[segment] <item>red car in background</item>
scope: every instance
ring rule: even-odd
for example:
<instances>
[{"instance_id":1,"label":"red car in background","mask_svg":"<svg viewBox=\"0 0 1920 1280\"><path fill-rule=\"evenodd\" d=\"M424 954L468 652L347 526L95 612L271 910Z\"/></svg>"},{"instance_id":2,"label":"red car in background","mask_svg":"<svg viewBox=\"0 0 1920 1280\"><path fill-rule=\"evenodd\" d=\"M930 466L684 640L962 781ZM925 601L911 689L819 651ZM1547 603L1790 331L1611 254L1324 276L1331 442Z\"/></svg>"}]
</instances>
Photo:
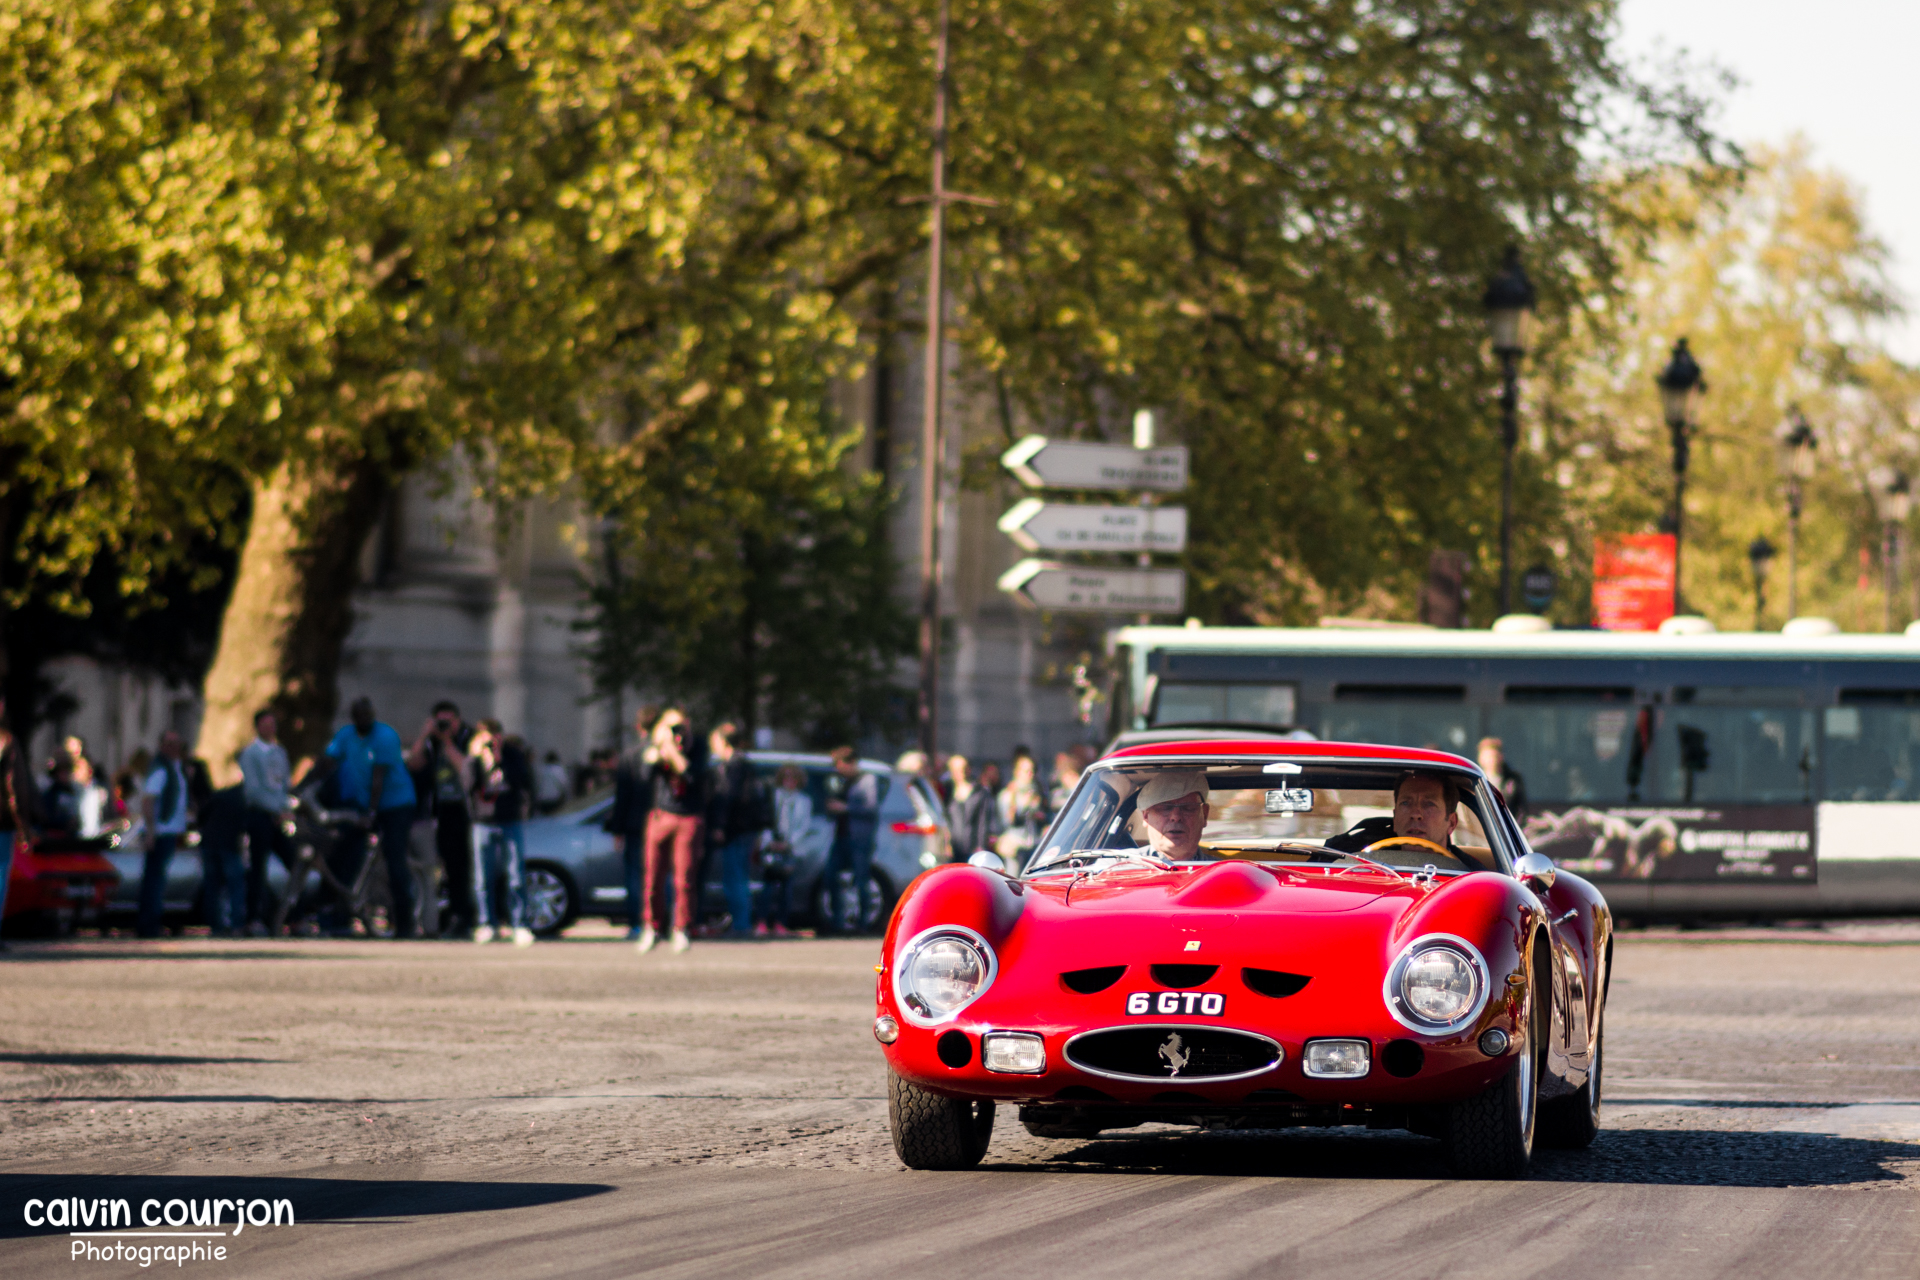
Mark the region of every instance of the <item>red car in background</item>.
<instances>
[{"instance_id":1,"label":"red car in background","mask_svg":"<svg viewBox=\"0 0 1920 1280\"><path fill-rule=\"evenodd\" d=\"M985 1156L997 1104L1009 1103L1032 1134L1073 1138L1154 1121L1214 1128L1364 1125L1436 1136L1463 1177L1524 1177L1536 1143L1576 1149L1592 1142L1600 1120L1603 1016L1613 920L1599 891L1530 851L1497 792L1469 760L1435 751L1337 743L1215 740L1139 745L1093 764L1019 876L965 863L931 870L902 895L884 943L874 1027L889 1066L891 1128L897 1153L913 1169L970 1168Z\"/></svg>"},{"instance_id":2,"label":"red car in background","mask_svg":"<svg viewBox=\"0 0 1920 1280\"><path fill-rule=\"evenodd\" d=\"M0 933L12 937L26 930L66 933L79 920L99 918L104 912L109 895L121 876L105 855L114 838L107 836L92 838L50 838L14 847L5 903L5 921Z\"/></svg>"}]
</instances>

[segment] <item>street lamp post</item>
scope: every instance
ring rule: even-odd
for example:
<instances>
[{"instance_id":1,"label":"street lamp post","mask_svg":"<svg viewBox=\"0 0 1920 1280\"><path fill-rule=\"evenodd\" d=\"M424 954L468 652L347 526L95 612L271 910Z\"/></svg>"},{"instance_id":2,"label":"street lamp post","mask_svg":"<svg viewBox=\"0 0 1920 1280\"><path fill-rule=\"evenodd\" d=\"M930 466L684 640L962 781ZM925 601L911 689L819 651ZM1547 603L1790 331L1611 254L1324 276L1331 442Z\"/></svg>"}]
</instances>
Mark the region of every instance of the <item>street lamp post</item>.
<instances>
[{"instance_id":1,"label":"street lamp post","mask_svg":"<svg viewBox=\"0 0 1920 1280\"><path fill-rule=\"evenodd\" d=\"M1816 458L1817 436L1799 407L1790 407L1787 420L1776 435L1782 450L1782 468L1785 474L1789 522L1786 614L1789 619L1798 616L1797 577L1799 534L1806 483L1812 479Z\"/></svg>"},{"instance_id":2,"label":"street lamp post","mask_svg":"<svg viewBox=\"0 0 1920 1280\"><path fill-rule=\"evenodd\" d=\"M1675 539L1673 612L1679 614L1682 608L1681 576L1685 477L1688 465L1695 403L1707 388L1701 369L1689 350L1688 340L1683 337L1676 342L1669 365L1656 379L1661 395L1663 415L1671 436L1674 483L1673 505L1668 522Z\"/></svg>"},{"instance_id":3,"label":"street lamp post","mask_svg":"<svg viewBox=\"0 0 1920 1280\"><path fill-rule=\"evenodd\" d=\"M1899 532L1911 513L1911 492L1909 479L1905 473L1888 464L1873 468L1868 477L1877 510L1883 523L1884 631L1891 632L1895 629L1895 600L1898 589Z\"/></svg>"},{"instance_id":4,"label":"street lamp post","mask_svg":"<svg viewBox=\"0 0 1920 1280\"><path fill-rule=\"evenodd\" d=\"M1483 299L1493 349L1501 362L1503 382L1501 400L1503 457L1501 503L1499 613L1504 616L1512 611L1513 460L1518 438L1518 365L1525 352L1527 322L1536 305L1536 295L1524 271L1517 246L1509 246L1501 268L1491 281Z\"/></svg>"},{"instance_id":5,"label":"street lamp post","mask_svg":"<svg viewBox=\"0 0 1920 1280\"><path fill-rule=\"evenodd\" d=\"M1754 617L1754 628L1756 632L1764 629L1765 587L1770 564L1777 552L1769 540L1762 535L1755 538L1749 545L1748 554L1752 569L1755 594Z\"/></svg>"}]
</instances>

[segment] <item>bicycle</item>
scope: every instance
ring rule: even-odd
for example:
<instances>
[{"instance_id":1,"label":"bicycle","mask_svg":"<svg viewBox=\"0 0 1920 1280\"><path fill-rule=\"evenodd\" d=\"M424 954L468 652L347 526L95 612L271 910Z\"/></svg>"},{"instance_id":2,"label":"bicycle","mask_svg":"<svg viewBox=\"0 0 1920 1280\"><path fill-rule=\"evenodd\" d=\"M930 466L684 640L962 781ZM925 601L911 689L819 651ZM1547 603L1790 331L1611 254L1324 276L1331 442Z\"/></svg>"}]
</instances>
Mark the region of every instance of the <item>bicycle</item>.
<instances>
[{"instance_id":1,"label":"bicycle","mask_svg":"<svg viewBox=\"0 0 1920 1280\"><path fill-rule=\"evenodd\" d=\"M394 933L391 894L377 832L367 831L365 853L350 883L342 880L330 864L329 855L344 836L343 827L364 825L362 814L352 810L328 810L309 798L294 797L296 854L289 866L288 888L274 911L270 932L277 937L288 930L288 918L318 913L329 895L349 921L357 921L368 937L390 937ZM317 873L320 884L308 903L309 879Z\"/></svg>"}]
</instances>

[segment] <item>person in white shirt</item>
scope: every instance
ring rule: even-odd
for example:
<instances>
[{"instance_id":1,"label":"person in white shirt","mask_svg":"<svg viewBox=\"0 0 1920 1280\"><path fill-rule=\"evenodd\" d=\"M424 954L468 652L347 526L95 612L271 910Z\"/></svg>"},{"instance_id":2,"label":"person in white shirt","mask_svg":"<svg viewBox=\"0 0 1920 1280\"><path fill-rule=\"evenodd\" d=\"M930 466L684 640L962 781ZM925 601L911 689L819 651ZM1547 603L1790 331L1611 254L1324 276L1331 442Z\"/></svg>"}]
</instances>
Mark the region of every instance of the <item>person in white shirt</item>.
<instances>
[{"instance_id":1,"label":"person in white shirt","mask_svg":"<svg viewBox=\"0 0 1920 1280\"><path fill-rule=\"evenodd\" d=\"M239 752L249 856L247 875L247 932L255 936L265 935L267 869L270 857L277 852L290 867L293 854L291 842L285 830L285 819L293 804L289 792L291 773L288 755L277 739L277 718L271 709L262 709L253 717L257 737Z\"/></svg>"},{"instance_id":2,"label":"person in white shirt","mask_svg":"<svg viewBox=\"0 0 1920 1280\"><path fill-rule=\"evenodd\" d=\"M161 933L168 865L179 840L187 829L189 812L187 778L182 766L183 742L178 733L168 731L161 736L156 767L150 771L142 785L142 811L147 833L138 922L139 937L156 939Z\"/></svg>"}]
</instances>

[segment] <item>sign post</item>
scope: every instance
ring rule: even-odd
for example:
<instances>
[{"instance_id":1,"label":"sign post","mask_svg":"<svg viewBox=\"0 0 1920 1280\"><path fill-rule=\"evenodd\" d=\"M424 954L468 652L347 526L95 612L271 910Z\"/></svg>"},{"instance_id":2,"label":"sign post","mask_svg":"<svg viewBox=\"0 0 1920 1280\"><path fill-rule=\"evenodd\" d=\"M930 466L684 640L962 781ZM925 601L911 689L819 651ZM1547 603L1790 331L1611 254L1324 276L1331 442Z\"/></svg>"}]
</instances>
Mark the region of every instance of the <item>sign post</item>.
<instances>
[{"instance_id":1,"label":"sign post","mask_svg":"<svg viewBox=\"0 0 1920 1280\"><path fill-rule=\"evenodd\" d=\"M1156 507L1152 494L1183 491L1187 481L1188 452L1184 446L1156 447L1154 412L1142 409L1135 416L1133 445L1051 440L1041 435L1028 435L1003 454L1001 461L1023 483L1034 488L1136 492L1138 505L1082 505L1027 498L1003 514L998 527L1025 551L1045 553L1107 552L1136 555L1135 569L1072 565L1036 559L1024 559L1000 578L999 587L1040 609L1096 612L1131 612L1144 624L1155 613L1179 613L1185 608L1184 571L1153 568L1153 552L1176 554L1186 549L1188 513L1184 507Z\"/></svg>"}]
</instances>

